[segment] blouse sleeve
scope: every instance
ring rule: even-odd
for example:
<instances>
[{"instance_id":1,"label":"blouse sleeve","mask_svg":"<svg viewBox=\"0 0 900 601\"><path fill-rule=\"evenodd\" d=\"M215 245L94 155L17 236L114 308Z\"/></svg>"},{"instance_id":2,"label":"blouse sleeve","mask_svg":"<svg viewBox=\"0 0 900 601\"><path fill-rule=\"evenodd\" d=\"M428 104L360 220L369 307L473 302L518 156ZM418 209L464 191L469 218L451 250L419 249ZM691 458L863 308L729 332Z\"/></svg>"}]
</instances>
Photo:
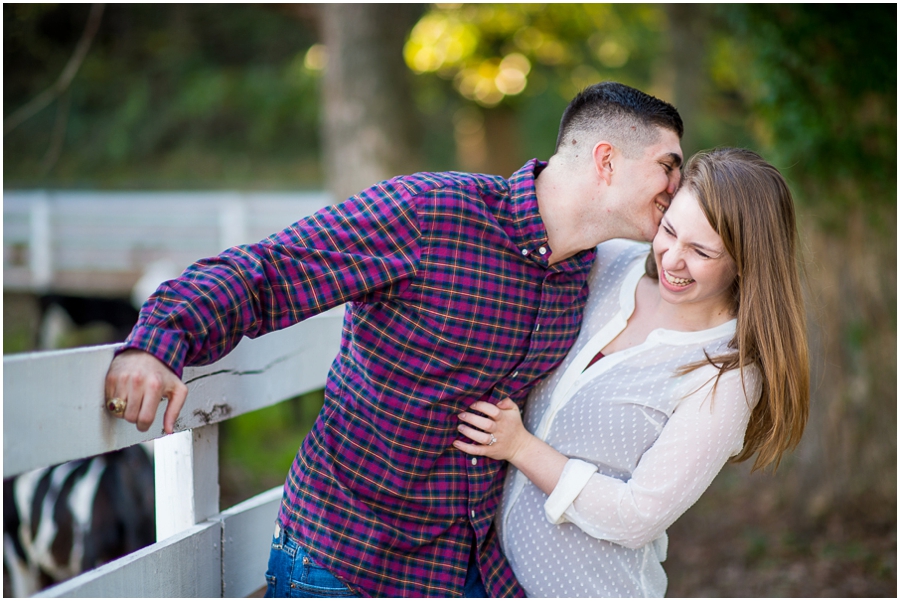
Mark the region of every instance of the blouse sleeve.
<instances>
[{"instance_id":1,"label":"blouse sleeve","mask_svg":"<svg viewBox=\"0 0 900 601\"><path fill-rule=\"evenodd\" d=\"M705 382L709 371L703 368L691 373L706 383L679 403L654 444L644 453L628 482L598 473L596 466L578 459L568 461L557 485L544 505L547 518L553 523L571 522L593 537L613 542L631 548L640 548L660 537L671 524L696 502L729 458L740 452L751 411L759 397L756 369L745 369L747 397L738 369L727 372L720 378L713 395L713 382Z\"/></svg>"}]
</instances>

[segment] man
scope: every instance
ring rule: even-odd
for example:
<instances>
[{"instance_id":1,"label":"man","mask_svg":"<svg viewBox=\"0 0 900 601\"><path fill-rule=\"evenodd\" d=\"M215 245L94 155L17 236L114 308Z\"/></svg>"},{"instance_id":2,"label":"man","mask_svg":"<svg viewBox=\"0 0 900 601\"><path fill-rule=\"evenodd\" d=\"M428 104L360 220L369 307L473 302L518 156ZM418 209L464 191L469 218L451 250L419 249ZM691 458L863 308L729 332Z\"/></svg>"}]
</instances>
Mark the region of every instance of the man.
<instances>
[{"instance_id":1,"label":"man","mask_svg":"<svg viewBox=\"0 0 900 601\"><path fill-rule=\"evenodd\" d=\"M143 308L139 322L111 366L106 383L107 398L125 406L123 417L145 431L154 420L161 397L169 398L163 426L170 433L187 393L179 378L185 365L210 362L226 354L245 335L254 337L290 325L326 309L347 303L341 349L328 375L324 408L300 449L286 481L267 578L270 594L409 596L506 596L523 594L500 550L492 523L505 470L503 462L468 457L451 446L458 435L457 413L479 399L495 403L508 396L521 406L529 390L565 357L579 330L595 245L615 237L650 241L680 181L682 121L673 106L621 84L606 82L589 87L574 99L563 115L556 151L547 164L533 159L510 178L460 173L415 174L380 183L341 204L323 210L255 245L234 248L190 267L179 279L164 283Z\"/></svg>"}]
</instances>

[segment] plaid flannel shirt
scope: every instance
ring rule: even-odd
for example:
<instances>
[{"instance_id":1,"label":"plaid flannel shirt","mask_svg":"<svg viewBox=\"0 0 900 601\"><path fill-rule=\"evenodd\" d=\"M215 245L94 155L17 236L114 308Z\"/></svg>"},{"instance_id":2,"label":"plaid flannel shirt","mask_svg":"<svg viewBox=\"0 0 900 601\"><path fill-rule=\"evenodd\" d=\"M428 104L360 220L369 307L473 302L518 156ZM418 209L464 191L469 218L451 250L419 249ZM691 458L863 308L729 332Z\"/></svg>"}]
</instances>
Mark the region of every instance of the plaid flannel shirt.
<instances>
[{"instance_id":1,"label":"plaid flannel shirt","mask_svg":"<svg viewBox=\"0 0 900 601\"><path fill-rule=\"evenodd\" d=\"M125 347L149 351L181 375L183 365L209 363L229 352L244 335L253 337L291 325L321 311L347 303L340 351L328 375L323 410L301 446L286 481L279 522L302 541L313 558L363 596L461 596L473 538L477 543L477 560L487 592L494 597L523 595L501 550L492 524L500 499L506 462L468 456L450 445L459 435L457 414L478 399L495 403L508 396L522 406L528 391L562 360L577 336L588 291L586 281L595 253L589 249L550 267L545 227L539 215L533 180L546 164L532 160L509 179L464 173L421 173L380 183L338 205L328 207L257 244L237 247L195 264L179 278L163 284L146 305Z\"/></svg>"}]
</instances>

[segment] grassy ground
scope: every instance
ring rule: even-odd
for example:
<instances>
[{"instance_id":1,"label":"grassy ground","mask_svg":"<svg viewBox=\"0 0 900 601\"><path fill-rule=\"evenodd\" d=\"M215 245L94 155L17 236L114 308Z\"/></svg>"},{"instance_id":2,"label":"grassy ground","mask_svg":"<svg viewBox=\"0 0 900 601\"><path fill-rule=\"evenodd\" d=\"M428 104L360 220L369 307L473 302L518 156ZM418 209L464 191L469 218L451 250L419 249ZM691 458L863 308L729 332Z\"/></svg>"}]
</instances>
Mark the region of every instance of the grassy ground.
<instances>
[{"instance_id":1,"label":"grassy ground","mask_svg":"<svg viewBox=\"0 0 900 601\"><path fill-rule=\"evenodd\" d=\"M3 292L3 354L19 353L34 350L37 336L39 316L39 306L35 297L31 295L11 293Z\"/></svg>"},{"instance_id":2,"label":"grassy ground","mask_svg":"<svg viewBox=\"0 0 900 601\"><path fill-rule=\"evenodd\" d=\"M664 566L669 576L668 597L897 597L896 505L836 508L815 519L793 516L778 510L776 504L764 501L773 498L770 488L776 485L756 479L742 486L725 485L718 481L669 531L669 557ZM740 468L728 466L719 479L730 480Z\"/></svg>"}]
</instances>

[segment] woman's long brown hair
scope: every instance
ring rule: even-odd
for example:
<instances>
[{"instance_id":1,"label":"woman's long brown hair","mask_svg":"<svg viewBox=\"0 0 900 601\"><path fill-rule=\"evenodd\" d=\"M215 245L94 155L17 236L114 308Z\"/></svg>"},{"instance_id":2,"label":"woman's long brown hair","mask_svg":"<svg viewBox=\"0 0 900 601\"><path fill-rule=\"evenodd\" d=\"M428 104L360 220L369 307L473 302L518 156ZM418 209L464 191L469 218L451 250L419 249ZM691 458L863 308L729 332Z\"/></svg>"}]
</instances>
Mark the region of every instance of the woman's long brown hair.
<instances>
[{"instance_id":1,"label":"woman's long brown hair","mask_svg":"<svg viewBox=\"0 0 900 601\"><path fill-rule=\"evenodd\" d=\"M809 410L809 363L804 309L797 264L797 233L793 200L788 186L778 170L752 151L733 148L721 148L695 154L685 165L683 182L695 195L710 224L720 237L738 269L732 292L732 312L737 318L736 334L729 346L736 351L723 356L708 358L722 373L756 364L762 376L761 396L750 418L742 451L733 461L745 461L758 452L753 471L774 464L776 469L783 454L798 444L806 424ZM648 274L658 278L651 252L648 262ZM708 363L702 362L682 367L681 373L686 373Z\"/></svg>"}]
</instances>

